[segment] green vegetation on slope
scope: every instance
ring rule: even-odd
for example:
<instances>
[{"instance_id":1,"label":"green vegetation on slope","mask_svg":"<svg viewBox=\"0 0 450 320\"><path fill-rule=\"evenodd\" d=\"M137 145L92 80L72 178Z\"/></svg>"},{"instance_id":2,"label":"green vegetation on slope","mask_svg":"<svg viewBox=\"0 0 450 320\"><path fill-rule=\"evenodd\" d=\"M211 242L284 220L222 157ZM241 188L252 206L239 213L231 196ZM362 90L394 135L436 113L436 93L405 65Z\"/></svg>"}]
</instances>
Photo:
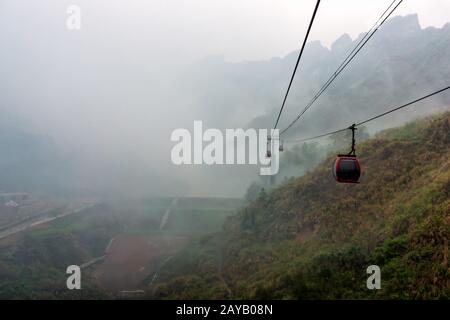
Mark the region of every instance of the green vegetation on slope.
<instances>
[{"instance_id":1,"label":"green vegetation on slope","mask_svg":"<svg viewBox=\"0 0 450 320\"><path fill-rule=\"evenodd\" d=\"M82 270L82 290L69 291L66 287L66 268L70 265L81 265L104 255L107 246L112 238L129 235L134 236L163 237L165 242L175 241L185 237L187 241L194 241L206 234L220 230L226 218L236 212L243 202L239 199L191 198L179 198L175 205L172 198L154 198L143 200L121 200L119 205L98 204L82 211L60 218L0 241L0 299L86 299L114 298L117 292L102 288L102 283L97 279L94 266ZM154 263L163 265L172 253L166 252L155 259ZM164 214L170 207L170 213L166 225L160 230L161 220ZM60 214L62 209L54 209L54 215ZM151 273L149 283L155 274ZM142 289L146 288L144 283Z\"/></svg>"},{"instance_id":2,"label":"green vegetation on slope","mask_svg":"<svg viewBox=\"0 0 450 320\"><path fill-rule=\"evenodd\" d=\"M335 184L330 171L331 157L309 174L291 181L269 193L261 192L258 198L225 223L223 232L204 239L189 249L189 254L180 255L171 261L154 290L152 298L246 298L263 299L267 298L286 299L361 299L372 298L405 299L450 299L450 278L448 242L450 231L450 113L415 122L402 127L385 131L357 147L364 171L360 184L352 185ZM366 288L366 268L372 264L380 265L382 277L382 289L373 291Z\"/></svg>"},{"instance_id":3,"label":"green vegetation on slope","mask_svg":"<svg viewBox=\"0 0 450 320\"><path fill-rule=\"evenodd\" d=\"M83 275L82 290L67 290L66 283L67 278L66 269L69 265L79 265L104 254L104 250L112 236L121 230L116 218L112 215L109 207L105 205L97 205L77 213L52 221L48 225L29 231L22 235L18 235L18 239L7 240L0 245L0 299L104 299L109 297L107 293L100 289L93 280L87 274Z\"/></svg>"}]
</instances>

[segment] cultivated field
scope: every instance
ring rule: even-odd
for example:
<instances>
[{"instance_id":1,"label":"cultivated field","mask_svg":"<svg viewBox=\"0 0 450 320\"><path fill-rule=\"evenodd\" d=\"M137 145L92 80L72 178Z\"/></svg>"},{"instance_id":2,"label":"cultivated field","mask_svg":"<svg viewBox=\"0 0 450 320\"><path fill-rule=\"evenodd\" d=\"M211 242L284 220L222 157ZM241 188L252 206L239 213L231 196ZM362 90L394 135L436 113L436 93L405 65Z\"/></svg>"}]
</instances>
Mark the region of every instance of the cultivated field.
<instances>
[{"instance_id":1,"label":"cultivated field","mask_svg":"<svg viewBox=\"0 0 450 320\"><path fill-rule=\"evenodd\" d=\"M135 290L139 288L144 288L150 283L152 276L158 269L159 262L169 257L177 252L187 241L187 237L165 236L131 235L124 235L115 238L107 252L104 261L97 266L93 274L101 286L109 291Z\"/></svg>"}]
</instances>

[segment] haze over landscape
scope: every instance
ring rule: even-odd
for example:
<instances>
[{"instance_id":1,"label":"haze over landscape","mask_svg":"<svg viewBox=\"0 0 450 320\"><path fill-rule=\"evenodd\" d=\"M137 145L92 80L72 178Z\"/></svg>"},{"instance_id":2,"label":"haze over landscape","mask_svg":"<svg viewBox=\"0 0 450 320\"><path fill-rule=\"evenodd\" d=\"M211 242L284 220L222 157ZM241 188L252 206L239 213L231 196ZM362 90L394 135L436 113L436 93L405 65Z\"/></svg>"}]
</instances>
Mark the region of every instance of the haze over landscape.
<instances>
[{"instance_id":1,"label":"haze over landscape","mask_svg":"<svg viewBox=\"0 0 450 320\"><path fill-rule=\"evenodd\" d=\"M67 264L81 264L88 274L86 297L119 298L130 289L145 298L397 298L425 298L448 297L445 243L448 221L448 150L450 93L439 95L360 128L357 137L367 171L361 186L347 187L334 186L328 177L331 156L349 149L349 135L342 134L306 143L286 144L280 160L280 173L273 178L260 177L258 166L175 166L171 160L171 133L179 127L192 131L194 120L202 120L206 129L272 128L288 84L315 1L224 0L74 1L81 9L81 30L69 31L66 27L68 1L0 1L0 186L0 298L71 298L60 286ZM406 0L285 138L304 138L351 125L449 85L450 65L450 2L443 0ZM330 0L323 3L305 49L279 128L284 128L306 105L391 1ZM388 290L372 297L355 286L345 291L334 291L321 282L319 272L340 271L346 280L362 277L354 270L374 261L390 269ZM426 232L437 234L429 262L412 267L409 253L427 257ZM429 267L440 284L434 288L421 272ZM332 262L336 255L352 268L347 274L343 266ZM408 269L408 278L396 274L398 268ZM357 219L342 213L354 208ZM23 288L18 278L29 272ZM408 286L415 288L413 294L402 291ZM41 282L32 277L34 273L44 276ZM339 279L331 277L330 284L339 285ZM433 165L425 152L429 146ZM252 261L258 261L259 269L253 269ZM48 289L50 282L59 289Z\"/></svg>"},{"instance_id":2,"label":"haze over landscape","mask_svg":"<svg viewBox=\"0 0 450 320\"><path fill-rule=\"evenodd\" d=\"M218 2L214 7L203 2L153 1L146 4L115 2L78 3L83 10L82 30L70 33L65 27L65 2L29 2L3 1L1 13L2 62L1 88L2 127L18 134L28 133L35 141L22 143L45 144L46 152L38 148L41 156L28 154L22 157L51 157L52 165L46 171L46 179L34 179L33 183L58 184L57 189L68 188L82 192L103 194L124 192L129 194L242 196L250 181L256 178L257 168L240 169L175 167L170 160L170 133L178 127L191 129L195 120L204 120L205 126L221 128L247 127L251 124L270 126L273 120L261 121L266 113L270 120L278 106L296 55L292 50L299 47L304 28L292 15L306 23L306 6L289 1L259 4L260 10L252 10L253 0L243 4ZM439 84L441 77L431 77L437 69L443 75L442 63L435 63L431 69L416 70L417 59L432 59L437 50L448 50L448 25L443 15L450 10L432 10L430 5L414 1L398 8L406 13L415 8L429 28L421 30L417 15L394 19L380 31L353 65L308 115L321 120L313 126L301 128L304 135L321 130L327 123L329 108L337 107L343 115L346 108L364 115L403 101ZM356 0L341 4L344 11L356 18L354 25L333 24L326 19L335 5L332 1L319 20L311 38L322 40L330 49L316 41L310 42L296 80L296 89L288 103L284 124L309 99L352 45L350 37L337 32L341 29L357 40L358 34L368 28L385 4L358 5ZM359 87L376 84L384 81L385 87L377 87L371 94L373 98L383 91L384 100L375 102ZM240 54L238 49L254 48L255 44L248 39L249 34L265 48L263 57L255 53ZM210 189L210 181L225 175L231 179ZM232 25L225 24L229 16L239 6L239 13ZM20 141L7 142L9 148L23 149ZM341 97L333 96L334 92L341 92L343 88L353 88ZM200 26L213 23L206 36ZM273 8L270 20L277 19L268 27L269 6ZM21 175L9 168L5 174ZM290 45L276 45L289 39ZM271 40L268 47L261 37ZM263 25L263 29L256 32L255 27ZM230 60L247 60L230 64ZM233 41L228 35L240 36ZM276 55L284 57L263 60ZM444 8L449 4L438 0ZM402 65L394 62L401 57ZM438 55L445 60L444 51ZM225 46L218 49L218 42Z\"/></svg>"}]
</instances>

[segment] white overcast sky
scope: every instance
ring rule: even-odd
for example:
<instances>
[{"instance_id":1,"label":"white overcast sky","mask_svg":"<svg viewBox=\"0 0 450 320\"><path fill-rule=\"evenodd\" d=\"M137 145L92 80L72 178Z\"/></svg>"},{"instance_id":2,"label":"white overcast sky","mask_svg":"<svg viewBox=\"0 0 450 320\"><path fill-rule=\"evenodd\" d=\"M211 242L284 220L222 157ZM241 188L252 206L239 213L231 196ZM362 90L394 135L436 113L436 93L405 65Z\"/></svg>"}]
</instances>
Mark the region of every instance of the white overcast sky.
<instances>
[{"instance_id":1,"label":"white overcast sky","mask_svg":"<svg viewBox=\"0 0 450 320\"><path fill-rule=\"evenodd\" d=\"M13 32L16 28L23 30L29 28L36 38L41 37L39 27L52 23L52 33L65 27L66 8L73 3L82 8L82 30L86 36L92 39L103 36L116 38L119 47L121 39L130 39L153 46L155 52L163 57L197 59L210 55L223 55L227 61L255 60L268 59L275 56L283 56L299 48L314 7L316 0L0 0L0 26L5 30ZM310 40L320 40L324 45L328 46L343 33L348 33L352 38L369 29L392 0L322 0ZM422 27L434 26L441 27L450 20L450 0L404 0L393 16L417 13ZM46 34L50 30L40 30Z\"/></svg>"},{"instance_id":2,"label":"white overcast sky","mask_svg":"<svg viewBox=\"0 0 450 320\"><path fill-rule=\"evenodd\" d=\"M274 56L282 56L298 48L317 0L149 0L145 1L129 0L109 0L109 6L122 13L137 16L144 14L150 19L154 19L168 37L167 41L177 43L189 54L215 54L224 55L227 60L232 61L267 59ZM393 0L322 0L310 40L320 40L328 46L343 33L349 33L352 38L368 29ZM417 13L422 27L434 26L441 27L450 20L450 0L404 0L394 15L404 15ZM192 42L191 48L186 44Z\"/></svg>"}]
</instances>

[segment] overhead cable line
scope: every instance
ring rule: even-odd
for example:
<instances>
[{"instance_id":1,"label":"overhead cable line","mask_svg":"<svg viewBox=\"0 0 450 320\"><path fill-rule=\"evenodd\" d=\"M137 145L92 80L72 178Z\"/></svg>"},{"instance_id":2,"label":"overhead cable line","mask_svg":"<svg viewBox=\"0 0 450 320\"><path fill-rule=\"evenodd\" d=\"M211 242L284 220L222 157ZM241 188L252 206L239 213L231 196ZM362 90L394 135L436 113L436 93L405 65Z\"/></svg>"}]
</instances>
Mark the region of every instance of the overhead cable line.
<instances>
[{"instance_id":1,"label":"overhead cable line","mask_svg":"<svg viewBox=\"0 0 450 320\"><path fill-rule=\"evenodd\" d=\"M378 115L372 117L363 121L356 123L348 127L329 132L311 137L303 139L285 140L286 143L294 143L304 142L317 139L328 136L343 132L353 127L358 127L362 125L382 117L399 110L409 106L426 99L450 89L450 85L446 87L419 98L400 106L396 107Z\"/></svg>"},{"instance_id":2,"label":"overhead cable line","mask_svg":"<svg viewBox=\"0 0 450 320\"><path fill-rule=\"evenodd\" d=\"M299 55L297 59L296 64L291 77L285 96L281 107L276 120L274 127L274 129L276 129L286 102L297 70L308 38L320 3L320 0L317 0L317 2L312 16L310 21L309 26L302 45Z\"/></svg>"},{"instance_id":3,"label":"overhead cable line","mask_svg":"<svg viewBox=\"0 0 450 320\"><path fill-rule=\"evenodd\" d=\"M349 64L373 36L392 14L404 0L400 0L390 12L386 16L386 14L392 7L397 0L394 0L383 13L373 26L364 36L353 49L336 70L324 84L311 100L296 118L284 129L280 133L281 136L283 134L288 130L300 119L303 115L315 102L339 75Z\"/></svg>"}]
</instances>

